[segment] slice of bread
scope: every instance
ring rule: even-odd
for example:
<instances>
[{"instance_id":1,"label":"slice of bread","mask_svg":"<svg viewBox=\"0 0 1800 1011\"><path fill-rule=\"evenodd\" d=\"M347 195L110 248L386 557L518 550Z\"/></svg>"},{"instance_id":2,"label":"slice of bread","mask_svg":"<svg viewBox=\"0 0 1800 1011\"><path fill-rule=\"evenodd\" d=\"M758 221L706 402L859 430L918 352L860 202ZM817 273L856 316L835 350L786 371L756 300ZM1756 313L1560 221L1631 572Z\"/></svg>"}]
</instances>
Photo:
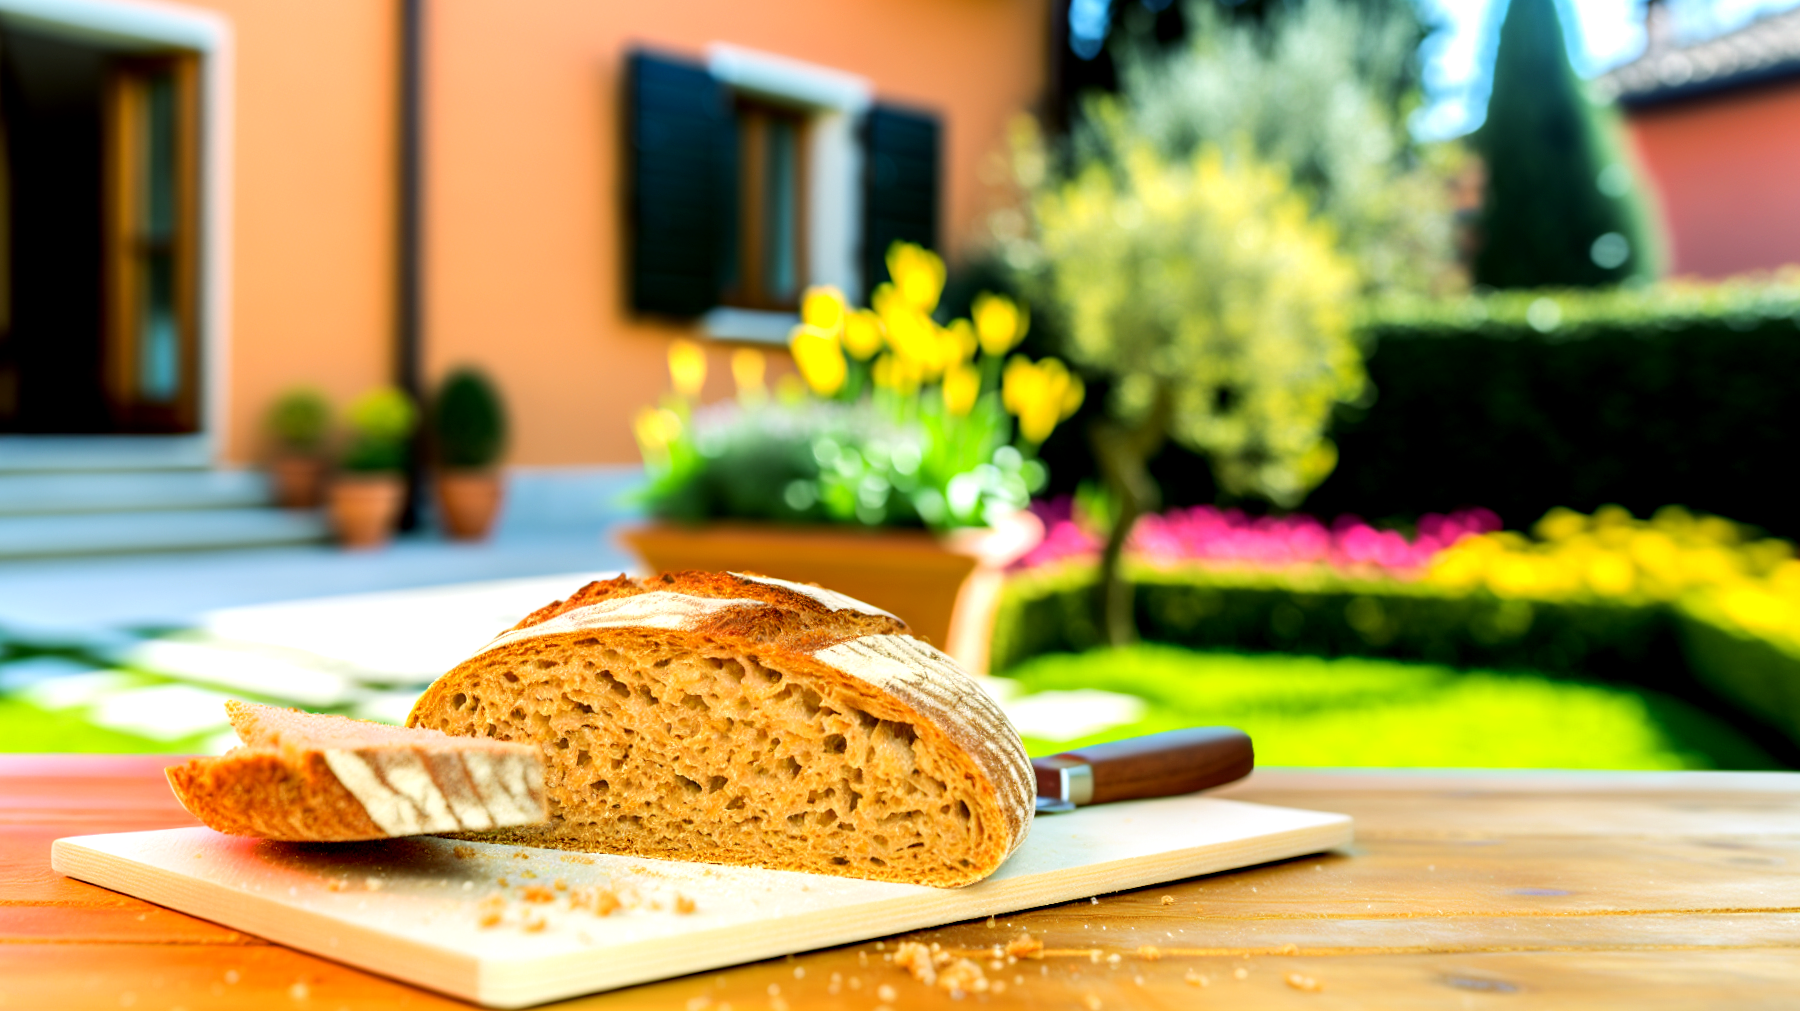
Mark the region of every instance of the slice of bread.
<instances>
[{"instance_id":1,"label":"slice of bread","mask_svg":"<svg viewBox=\"0 0 1800 1011\"><path fill-rule=\"evenodd\" d=\"M486 740L451 737L434 730L407 729L337 716L313 714L234 700L225 704L234 728L245 745L216 758L199 758L165 771L181 805L210 827L223 833L288 841L347 841L525 825L546 820L542 762L535 748Z\"/></svg>"},{"instance_id":2,"label":"slice of bread","mask_svg":"<svg viewBox=\"0 0 1800 1011\"><path fill-rule=\"evenodd\" d=\"M981 688L942 653L912 636L904 622L881 610L827 590L749 574L686 572L594 583L530 616L433 684L415 706L408 725L510 741L530 741L542 748L551 821L481 837L523 844L807 871L942 886L966 885L990 874L1023 841L1034 807L1033 772L1017 733Z\"/></svg>"}]
</instances>

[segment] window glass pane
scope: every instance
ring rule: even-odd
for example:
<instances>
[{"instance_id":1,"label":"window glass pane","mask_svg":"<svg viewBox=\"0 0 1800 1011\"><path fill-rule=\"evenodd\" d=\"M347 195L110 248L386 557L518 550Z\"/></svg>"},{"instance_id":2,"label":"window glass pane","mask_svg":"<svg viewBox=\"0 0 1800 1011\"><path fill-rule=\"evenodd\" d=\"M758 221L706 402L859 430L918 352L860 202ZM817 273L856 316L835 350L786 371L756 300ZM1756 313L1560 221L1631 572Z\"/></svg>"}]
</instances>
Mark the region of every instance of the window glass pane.
<instances>
[{"instance_id":1,"label":"window glass pane","mask_svg":"<svg viewBox=\"0 0 1800 1011\"><path fill-rule=\"evenodd\" d=\"M786 300L795 296L797 285L796 215L798 200L797 131L792 121L772 117L768 122L765 149L765 213L764 286L768 296L777 300Z\"/></svg>"},{"instance_id":2,"label":"window glass pane","mask_svg":"<svg viewBox=\"0 0 1800 1011\"><path fill-rule=\"evenodd\" d=\"M175 302L174 238L177 201L176 185L175 90L171 74L157 74L145 80L140 145L143 161L137 168L141 212L137 245L141 281L138 311L138 383L140 396L149 402L173 402L180 387L181 352Z\"/></svg>"},{"instance_id":3,"label":"window glass pane","mask_svg":"<svg viewBox=\"0 0 1800 1011\"><path fill-rule=\"evenodd\" d=\"M180 352L177 323L174 308L174 266L172 253L166 249L145 255L139 323L139 384L141 396L150 402L173 402L179 390Z\"/></svg>"},{"instance_id":4,"label":"window glass pane","mask_svg":"<svg viewBox=\"0 0 1800 1011\"><path fill-rule=\"evenodd\" d=\"M165 241L173 237L175 222L175 89L171 75L159 74L146 80L143 147L145 162L143 169L143 220L141 224L143 238L152 241Z\"/></svg>"}]
</instances>

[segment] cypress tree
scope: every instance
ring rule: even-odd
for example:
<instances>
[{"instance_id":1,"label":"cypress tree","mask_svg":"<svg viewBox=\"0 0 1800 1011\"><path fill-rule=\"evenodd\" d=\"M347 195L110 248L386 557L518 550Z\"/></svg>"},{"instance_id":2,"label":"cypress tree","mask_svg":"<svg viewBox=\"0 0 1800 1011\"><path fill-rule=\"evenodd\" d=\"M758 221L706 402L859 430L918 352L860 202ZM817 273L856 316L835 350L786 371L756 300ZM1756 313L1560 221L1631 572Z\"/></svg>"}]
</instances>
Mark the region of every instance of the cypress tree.
<instances>
[{"instance_id":1,"label":"cypress tree","mask_svg":"<svg viewBox=\"0 0 1800 1011\"><path fill-rule=\"evenodd\" d=\"M1480 220L1481 244L1474 267L1475 281L1496 287L1596 286L1655 277L1657 255L1646 210L1623 155L1612 110L1592 101L1570 65L1554 0L1511 0L1500 34L1487 120L1472 139L1488 165L1488 189Z\"/></svg>"}]
</instances>

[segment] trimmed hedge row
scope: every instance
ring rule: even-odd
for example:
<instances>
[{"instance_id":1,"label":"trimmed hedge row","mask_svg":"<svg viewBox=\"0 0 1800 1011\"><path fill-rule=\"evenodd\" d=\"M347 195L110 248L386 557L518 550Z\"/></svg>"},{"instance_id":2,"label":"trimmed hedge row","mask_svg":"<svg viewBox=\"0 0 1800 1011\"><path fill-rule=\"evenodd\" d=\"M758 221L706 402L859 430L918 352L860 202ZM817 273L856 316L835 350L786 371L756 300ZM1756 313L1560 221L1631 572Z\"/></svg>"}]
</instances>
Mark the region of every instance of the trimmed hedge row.
<instances>
[{"instance_id":1,"label":"trimmed hedge row","mask_svg":"<svg viewBox=\"0 0 1800 1011\"><path fill-rule=\"evenodd\" d=\"M1507 292L1447 302L1391 304L1376 311L1364 325L1375 400L1364 409L1346 411L1333 427L1341 458L1334 474L1305 501L1308 512L1401 518L1473 504L1495 509L1510 526L1523 525L1558 505L1585 512L1612 502L1643 516L1669 503L1742 520L1782 536L1800 536L1800 504L1778 478L1800 422L1794 377L1800 374L1800 275L1785 275L1780 281L1635 290Z\"/></svg>"},{"instance_id":2,"label":"trimmed hedge row","mask_svg":"<svg viewBox=\"0 0 1800 1011\"><path fill-rule=\"evenodd\" d=\"M1800 659L1759 640L1748 640L1696 616L1665 605L1581 602L1529 602L1486 593L1449 594L1422 584L1352 579L1320 570L1306 573L1132 566L1139 634L1146 640L1202 649L1293 652L1327 656L1368 656L1494 669L1529 668L1552 674L1628 683L1715 705L1720 701L1785 737L1790 758L1800 746ZM991 646L990 669L1000 673L1034 655L1090 649L1104 642L1094 603L1096 572L1091 565L1071 564L1022 573L1009 580L999 607Z\"/></svg>"}]
</instances>

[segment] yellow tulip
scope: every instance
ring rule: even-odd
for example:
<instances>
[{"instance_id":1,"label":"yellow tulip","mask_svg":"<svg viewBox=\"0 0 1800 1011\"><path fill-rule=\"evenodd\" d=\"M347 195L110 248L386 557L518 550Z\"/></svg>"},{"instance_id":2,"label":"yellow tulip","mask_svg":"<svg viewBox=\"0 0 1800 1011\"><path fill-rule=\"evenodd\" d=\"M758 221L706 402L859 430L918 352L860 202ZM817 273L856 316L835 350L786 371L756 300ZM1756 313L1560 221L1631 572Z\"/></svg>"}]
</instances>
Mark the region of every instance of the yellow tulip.
<instances>
[{"instance_id":1,"label":"yellow tulip","mask_svg":"<svg viewBox=\"0 0 1800 1011\"><path fill-rule=\"evenodd\" d=\"M1028 313L1006 296L983 292L975 298L972 308L975 329L978 333L981 350L988 355L999 356L1012 349L1027 334L1029 323Z\"/></svg>"},{"instance_id":2,"label":"yellow tulip","mask_svg":"<svg viewBox=\"0 0 1800 1011\"><path fill-rule=\"evenodd\" d=\"M1002 378L1002 400L1005 407L1019 419L1021 437L1032 444L1040 443L1050 435L1057 423L1067 417L1080 402L1080 394L1072 392L1079 382L1058 359L1048 358L1034 364L1022 355L1013 357L1005 369Z\"/></svg>"},{"instance_id":3,"label":"yellow tulip","mask_svg":"<svg viewBox=\"0 0 1800 1011\"><path fill-rule=\"evenodd\" d=\"M749 401L760 401L768 396L765 385L766 361L762 352L752 348L740 348L734 352L731 361L731 368L739 399Z\"/></svg>"},{"instance_id":4,"label":"yellow tulip","mask_svg":"<svg viewBox=\"0 0 1800 1011\"><path fill-rule=\"evenodd\" d=\"M705 383L707 368L704 350L696 342L686 339L677 339L670 345L667 357L672 384L679 395L691 398L698 395Z\"/></svg>"},{"instance_id":5,"label":"yellow tulip","mask_svg":"<svg viewBox=\"0 0 1800 1011\"><path fill-rule=\"evenodd\" d=\"M810 327L836 333L844 324L847 308L846 300L842 291L834 286L824 285L809 287L803 295L800 314L803 323Z\"/></svg>"},{"instance_id":6,"label":"yellow tulip","mask_svg":"<svg viewBox=\"0 0 1800 1011\"><path fill-rule=\"evenodd\" d=\"M802 376L815 394L824 397L832 396L842 387L847 377L847 365L842 352L839 338L835 333L801 324L794 328L790 337L790 349Z\"/></svg>"},{"instance_id":7,"label":"yellow tulip","mask_svg":"<svg viewBox=\"0 0 1800 1011\"><path fill-rule=\"evenodd\" d=\"M944 346L956 362L960 363L973 358L979 346L979 340L975 326L968 319L956 319L944 330L949 339Z\"/></svg>"},{"instance_id":8,"label":"yellow tulip","mask_svg":"<svg viewBox=\"0 0 1800 1011\"><path fill-rule=\"evenodd\" d=\"M866 361L880 351L885 342L883 327L879 316L867 309L859 309L846 317L843 339L846 350L859 361Z\"/></svg>"},{"instance_id":9,"label":"yellow tulip","mask_svg":"<svg viewBox=\"0 0 1800 1011\"><path fill-rule=\"evenodd\" d=\"M901 294L910 303L927 314L936 308L945 280L946 272L944 262L938 255L915 244L897 241L890 246L886 258L889 273Z\"/></svg>"},{"instance_id":10,"label":"yellow tulip","mask_svg":"<svg viewBox=\"0 0 1800 1011\"><path fill-rule=\"evenodd\" d=\"M970 364L962 363L953 367L944 374L941 390L946 410L954 416L965 416L972 410L980 392L981 379L979 370Z\"/></svg>"},{"instance_id":11,"label":"yellow tulip","mask_svg":"<svg viewBox=\"0 0 1800 1011\"><path fill-rule=\"evenodd\" d=\"M917 390L923 378L916 362L901 355L889 353L880 356L872 365L872 379L878 387L906 395L910 395Z\"/></svg>"}]
</instances>

